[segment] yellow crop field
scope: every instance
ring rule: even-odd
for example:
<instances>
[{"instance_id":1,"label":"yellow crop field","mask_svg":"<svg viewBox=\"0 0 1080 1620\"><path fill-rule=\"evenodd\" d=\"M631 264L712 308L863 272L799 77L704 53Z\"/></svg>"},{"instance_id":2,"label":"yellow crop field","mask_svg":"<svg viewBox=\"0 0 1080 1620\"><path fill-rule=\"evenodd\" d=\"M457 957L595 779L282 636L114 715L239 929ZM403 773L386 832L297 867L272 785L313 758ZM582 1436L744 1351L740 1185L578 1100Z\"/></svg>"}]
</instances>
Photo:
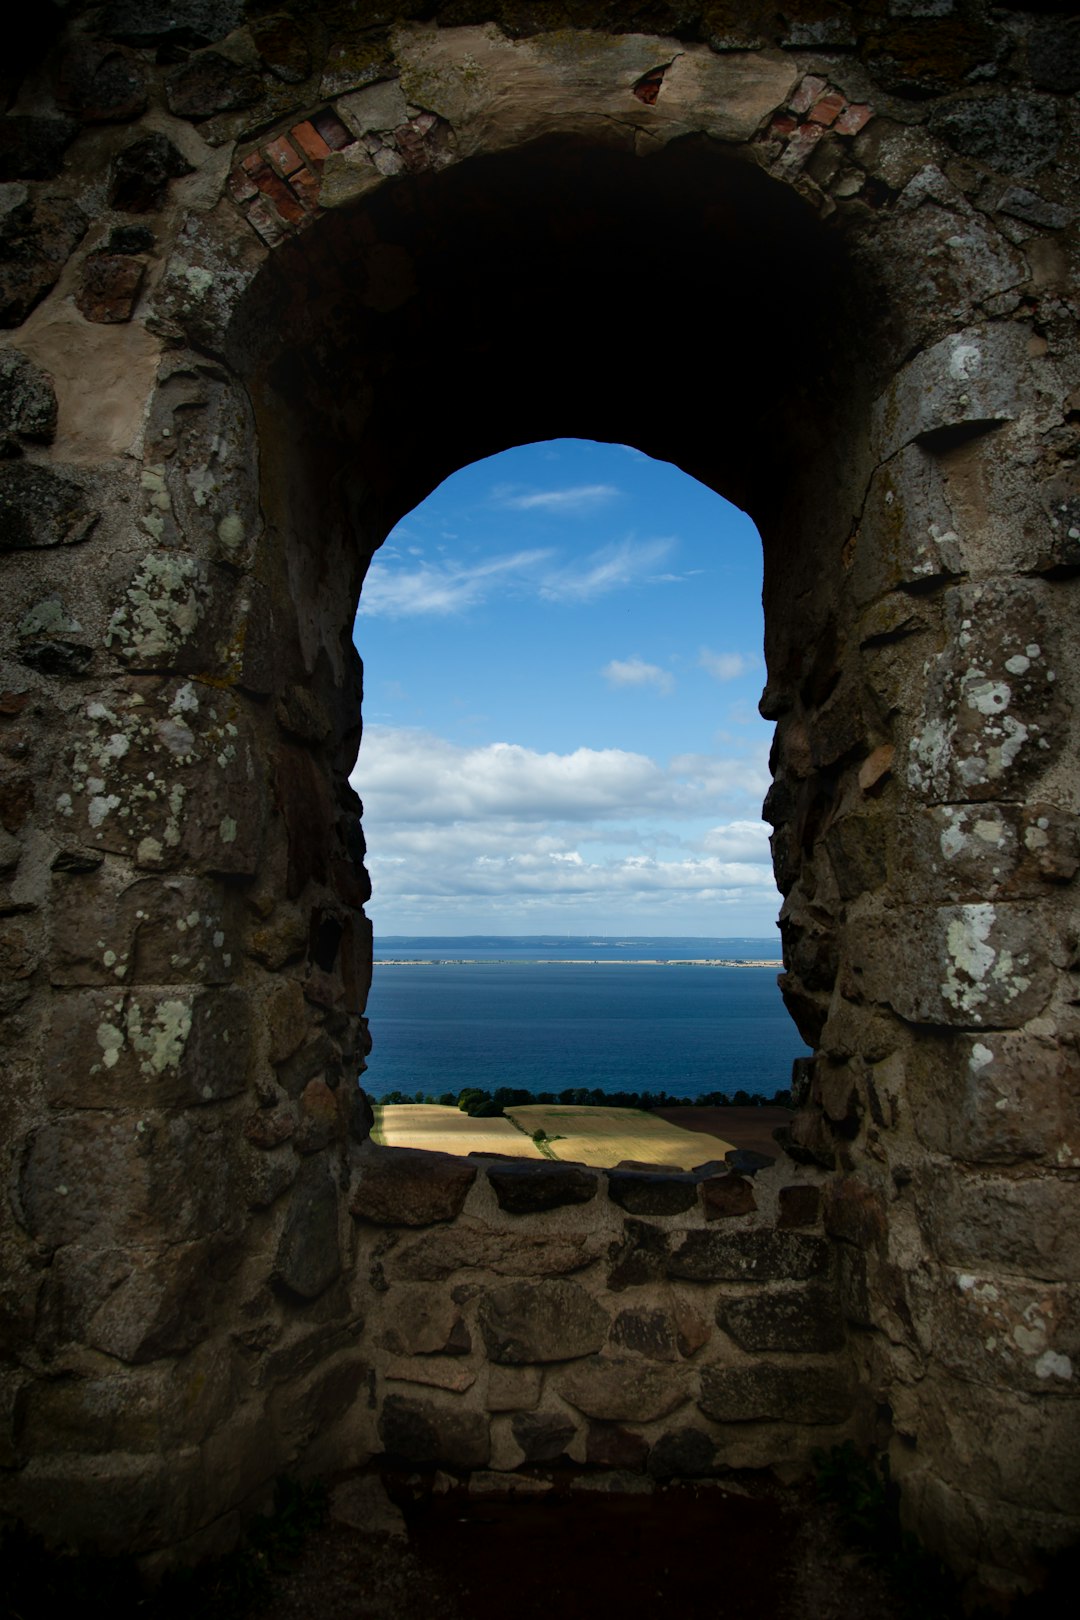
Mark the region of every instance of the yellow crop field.
<instances>
[{"instance_id":1,"label":"yellow crop field","mask_svg":"<svg viewBox=\"0 0 1080 1620\"><path fill-rule=\"evenodd\" d=\"M505 1118L473 1119L454 1106L431 1104L375 1104L372 1137L376 1143L386 1146L420 1148L463 1156L473 1152L491 1152L532 1159L544 1157L529 1137Z\"/></svg>"},{"instance_id":2,"label":"yellow crop field","mask_svg":"<svg viewBox=\"0 0 1080 1620\"><path fill-rule=\"evenodd\" d=\"M720 1138L683 1129L647 1112L630 1108L535 1104L507 1109L507 1116L530 1137L539 1130L545 1131L547 1153L561 1160L571 1160L602 1168L612 1168L624 1160L661 1164L688 1170L711 1159L720 1159L732 1144Z\"/></svg>"}]
</instances>

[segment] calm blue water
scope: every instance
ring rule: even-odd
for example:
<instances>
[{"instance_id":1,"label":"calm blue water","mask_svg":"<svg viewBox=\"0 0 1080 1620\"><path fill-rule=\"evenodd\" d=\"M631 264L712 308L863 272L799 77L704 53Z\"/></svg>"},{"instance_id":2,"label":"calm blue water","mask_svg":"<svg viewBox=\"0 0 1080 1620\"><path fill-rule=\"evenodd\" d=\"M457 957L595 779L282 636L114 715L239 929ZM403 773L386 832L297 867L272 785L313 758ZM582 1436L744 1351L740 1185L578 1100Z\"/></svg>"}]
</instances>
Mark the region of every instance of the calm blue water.
<instances>
[{"instance_id":1,"label":"calm blue water","mask_svg":"<svg viewBox=\"0 0 1080 1620\"><path fill-rule=\"evenodd\" d=\"M789 1084L792 1059L807 1052L784 1008L776 983L777 967L721 967L682 965L687 958L776 958L775 940L638 938L614 939L497 938L479 936L468 939L380 938L368 1013L374 1046L361 1084L376 1098L392 1090L438 1094L472 1085L487 1089L508 1085L537 1092L572 1088L662 1091L688 1097L717 1090L769 1096Z\"/></svg>"}]
</instances>

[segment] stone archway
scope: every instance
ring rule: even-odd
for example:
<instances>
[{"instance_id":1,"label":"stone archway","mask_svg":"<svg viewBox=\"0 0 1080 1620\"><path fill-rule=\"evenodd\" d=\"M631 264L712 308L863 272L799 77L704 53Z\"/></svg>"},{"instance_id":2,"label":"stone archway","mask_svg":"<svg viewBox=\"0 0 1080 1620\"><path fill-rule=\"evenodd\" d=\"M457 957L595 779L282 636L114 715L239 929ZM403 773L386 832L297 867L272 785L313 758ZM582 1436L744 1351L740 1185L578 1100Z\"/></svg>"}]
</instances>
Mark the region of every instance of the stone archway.
<instances>
[{"instance_id":1,"label":"stone archway","mask_svg":"<svg viewBox=\"0 0 1080 1620\"><path fill-rule=\"evenodd\" d=\"M130 242L88 236L53 293L12 332L12 443L3 507L18 608L8 693L18 784L8 795L12 1178L9 1500L41 1527L150 1551L212 1545L287 1460L334 1466L377 1444L365 1391L384 1374L362 1327L382 1261L350 1217L402 1226L455 1218L470 1187L448 1172L387 1206L386 1170L355 1156L367 1125L349 1084L362 1058L370 948L358 807L349 791L362 684L348 636L365 566L393 521L457 464L549 428L636 441L747 507L765 541L769 716L778 720L770 810L784 911L786 999L816 1056L789 1152L819 1179L859 1392L856 1422L886 1429L910 1520L961 1568L1006 1588L1025 1579L1033 1549L1065 1545L1074 1531L1072 1340L1075 1013L1068 888L1077 866L1068 601L1075 572L1061 204L1047 176L1060 107L1038 76L1002 178L981 135L991 97L934 81L928 121L895 96L897 68L814 51L569 32L524 38L431 25L397 30L375 64L333 46L322 77L240 113L258 71L259 29L162 73L170 115L147 114L149 151L89 132L75 149L72 185L115 149L111 205L131 211L130 170L192 168L155 193L169 248L144 306ZM153 77L140 46L83 41L78 53ZM65 210L46 196L25 230L62 232ZM623 1191L622 1209L664 1215L664 1193ZM61 411L51 450L47 384L35 365L56 377ZM101 370L102 403L87 410L86 381ZM428 1421L397 1403L397 1433ZM464 1451L483 1452L470 1414Z\"/></svg>"}]
</instances>

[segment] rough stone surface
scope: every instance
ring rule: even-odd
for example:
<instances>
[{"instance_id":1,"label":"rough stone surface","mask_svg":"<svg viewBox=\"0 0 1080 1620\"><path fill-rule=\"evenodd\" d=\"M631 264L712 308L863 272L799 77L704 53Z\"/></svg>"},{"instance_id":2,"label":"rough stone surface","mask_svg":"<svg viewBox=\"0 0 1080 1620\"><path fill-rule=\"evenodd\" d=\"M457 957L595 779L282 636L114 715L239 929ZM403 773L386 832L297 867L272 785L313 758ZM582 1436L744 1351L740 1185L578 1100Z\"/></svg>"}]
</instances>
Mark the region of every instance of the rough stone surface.
<instances>
[{"instance_id":1,"label":"rough stone surface","mask_svg":"<svg viewBox=\"0 0 1080 1620\"><path fill-rule=\"evenodd\" d=\"M412 1465L439 1464L466 1469L487 1467L490 1455L490 1443L487 1419L480 1413L457 1409L431 1400L391 1395L385 1401L379 1423L380 1437L387 1454Z\"/></svg>"},{"instance_id":2,"label":"rough stone surface","mask_svg":"<svg viewBox=\"0 0 1080 1620\"><path fill-rule=\"evenodd\" d=\"M0 455L18 451L20 439L50 443L55 436L57 417L57 402L51 378L17 349L0 350Z\"/></svg>"},{"instance_id":3,"label":"rough stone surface","mask_svg":"<svg viewBox=\"0 0 1080 1620\"><path fill-rule=\"evenodd\" d=\"M719 1422L774 1422L820 1424L842 1424L851 1412L851 1391L832 1368L809 1365L776 1366L763 1363L756 1366L732 1368L710 1367L703 1368L699 1404L705 1415Z\"/></svg>"},{"instance_id":4,"label":"rough stone surface","mask_svg":"<svg viewBox=\"0 0 1080 1620\"><path fill-rule=\"evenodd\" d=\"M838 1298L832 1291L810 1287L798 1290L776 1289L738 1297L722 1298L716 1308L716 1322L745 1351L787 1351L799 1353L822 1353L839 1349L845 1340Z\"/></svg>"},{"instance_id":5,"label":"rough stone surface","mask_svg":"<svg viewBox=\"0 0 1080 1620\"><path fill-rule=\"evenodd\" d=\"M586 1204L596 1197L600 1179L596 1174L572 1165L523 1161L487 1167L487 1177L493 1188L501 1208L515 1214L526 1214L571 1205Z\"/></svg>"},{"instance_id":6,"label":"rough stone surface","mask_svg":"<svg viewBox=\"0 0 1080 1620\"><path fill-rule=\"evenodd\" d=\"M715 1220L747 1214L756 1208L752 1185L744 1176L733 1174L725 1176L710 1177L702 1183L702 1200L707 1220Z\"/></svg>"},{"instance_id":7,"label":"rough stone surface","mask_svg":"<svg viewBox=\"0 0 1080 1620\"><path fill-rule=\"evenodd\" d=\"M514 1470L531 1450L666 1478L729 1467L800 1466L825 1426L888 1449L906 1520L966 1581L965 1602L1003 1610L1055 1548L1076 1542L1074 1178L1080 1159L1075 888L1080 871L1075 586L1079 573L1076 27L1060 6L1008 12L980 0L823 8L578 6L555 27L532 7L446 3L312 16L221 0L44 8L35 50L5 53L0 148L0 552L8 610L0 678L0 1007L6 1078L0 1348L18 1383L0 1510L66 1541L93 1540L161 1563L217 1551L282 1470L330 1471L391 1441L422 1464ZM783 996L808 1045L773 1168L744 1158L680 1173L404 1161L365 1142L371 931L360 800L373 766L358 746L363 679L351 636L360 585L387 528L441 479L507 439L563 431L570 396L579 431L676 462L750 513L761 535L773 867L782 893ZM643 1385L702 1384L706 1417L575 1418L558 1387L591 1359ZM674 308L684 315L677 342L626 341ZM493 1362L483 1324L496 1340L553 1360ZM640 409L644 373L662 377L662 410ZM112 1362L134 1373L125 1405ZM430 377L450 379L432 416Z\"/></svg>"},{"instance_id":8,"label":"rough stone surface","mask_svg":"<svg viewBox=\"0 0 1080 1620\"><path fill-rule=\"evenodd\" d=\"M681 1369L660 1366L650 1362L616 1356L594 1355L563 1371L557 1380L560 1394L588 1417L603 1421L644 1423L668 1415L689 1398L686 1378Z\"/></svg>"},{"instance_id":9,"label":"rough stone surface","mask_svg":"<svg viewBox=\"0 0 1080 1620\"><path fill-rule=\"evenodd\" d=\"M77 204L61 196L32 196L28 187L20 184L0 185L0 326L17 327L56 283L67 259L87 229L88 217Z\"/></svg>"},{"instance_id":10,"label":"rough stone surface","mask_svg":"<svg viewBox=\"0 0 1080 1620\"><path fill-rule=\"evenodd\" d=\"M131 143L118 154L113 166L109 188L109 201L113 207L123 212L146 213L157 211L165 200L169 181L192 172L192 166L165 134L154 133Z\"/></svg>"},{"instance_id":11,"label":"rough stone surface","mask_svg":"<svg viewBox=\"0 0 1080 1620\"><path fill-rule=\"evenodd\" d=\"M462 1221L444 1231L435 1231L397 1251L393 1260L394 1274L403 1279L438 1281L466 1268L486 1269L500 1275L519 1276L559 1276L581 1270L595 1257L596 1247L586 1233L567 1233L549 1237L535 1234L495 1232L479 1225Z\"/></svg>"},{"instance_id":12,"label":"rough stone surface","mask_svg":"<svg viewBox=\"0 0 1080 1620\"><path fill-rule=\"evenodd\" d=\"M551 1413L526 1412L516 1414L511 1423L513 1437L520 1447L526 1464L544 1464L558 1461L576 1434L576 1428L569 1416Z\"/></svg>"},{"instance_id":13,"label":"rough stone surface","mask_svg":"<svg viewBox=\"0 0 1080 1620\"><path fill-rule=\"evenodd\" d=\"M103 323L114 323L130 320L135 310L145 273L145 265L136 258L121 254L100 253L89 256L83 266L81 283L75 299L77 307L87 320Z\"/></svg>"},{"instance_id":14,"label":"rough stone surface","mask_svg":"<svg viewBox=\"0 0 1080 1620\"><path fill-rule=\"evenodd\" d=\"M758 1229L735 1232L711 1230L687 1232L673 1247L665 1266L667 1276L702 1281L737 1281L804 1280L827 1271L831 1251L823 1239L796 1233L781 1233Z\"/></svg>"},{"instance_id":15,"label":"rough stone surface","mask_svg":"<svg viewBox=\"0 0 1080 1620\"><path fill-rule=\"evenodd\" d=\"M359 1179L351 1198L350 1208L355 1217L390 1225L423 1226L452 1219L460 1213L477 1173L476 1166L444 1154L433 1154L404 1149L370 1147L361 1163Z\"/></svg>"},{"instance_id":16,"label":"rough stone surface","mask_svg":"<svg viewBox=\"0 0 1080 1620\"><path fill-rule=\"evenodd\" d=\"M342 1266L338 1222L339 1194L324 1166L318 1159L304 1165L290 1195L289 1209L274 1263L274 1278L282 1287L306 1300L315 1299L326 1290L339 1274Z\"/></svg>"},{"instance_id":17,"label":"rough stone surface","mask_svg":"<svg viewBox=\"0 0 1080 1620\"><path fill-rule=\"evenodd\" d=\"M489 1356L494 1362L509 1364L555 1362L588 1355L603 1345L611 1319L579 1283L564 1280L512 1282L490 1290L481 1301L478 1321Z\"/></svg>"},{"instance_id":18,"label":"rough stone surface","mask_svg":"<svg viewBox=\"0 0 1080 1620\"><path fill-rule=\"evenodd\" d=\"M689 1175L644 1173L625 1169L617 1169L607 1173L609 1198L621 1208L633 1214L657 1216L681 1214L693 1206L697 1199L697 1180Z\"/></svg>"}]
</instances>

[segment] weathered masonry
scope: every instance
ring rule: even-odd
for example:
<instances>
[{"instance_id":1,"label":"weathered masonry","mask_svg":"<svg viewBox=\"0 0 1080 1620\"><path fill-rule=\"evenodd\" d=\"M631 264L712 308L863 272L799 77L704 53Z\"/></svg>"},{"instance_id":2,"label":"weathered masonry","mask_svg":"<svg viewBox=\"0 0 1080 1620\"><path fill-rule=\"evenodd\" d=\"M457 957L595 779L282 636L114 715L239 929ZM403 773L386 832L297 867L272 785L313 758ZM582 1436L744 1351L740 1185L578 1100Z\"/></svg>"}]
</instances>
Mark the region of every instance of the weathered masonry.
<instances>
[{"instance_id":1,"label":"weathered masonry","mask_svg":"<svg viewBox=\"0 0 1080 1620\"><path fill-rule=\"evenodd\" d=\"M881 0L861 7L716 3L243 4L243 0L77 3L4 80L0 143L0 547L3 553L0 839L4 1179L0 1505L62 1540L99 1539L162 1559L220 1546L282 1467L343 1467L383 1448L417 1459L505 1469L567 1453L581 1462L688 1474L795 1459L836 1433L887 1444L910 1524L976 1584L1007 1593L1030 1585L1080 1520L1080 1125L1077 724L1080 540L1077 176L1080 31L1053 5L1017 10L966 0ZM359 739L361 678L349 635L366 565L392 523L456 466L509 444L558 434L625 440L673 461L749 510L763 535L774 784L769 796L791 1012L814 1051L786 1166L749 1180L715 1168L688 1180L417 1160L371 1147L358 1073L371 954L359 805L346 784Z\"/></svg>"}]
</instances>

